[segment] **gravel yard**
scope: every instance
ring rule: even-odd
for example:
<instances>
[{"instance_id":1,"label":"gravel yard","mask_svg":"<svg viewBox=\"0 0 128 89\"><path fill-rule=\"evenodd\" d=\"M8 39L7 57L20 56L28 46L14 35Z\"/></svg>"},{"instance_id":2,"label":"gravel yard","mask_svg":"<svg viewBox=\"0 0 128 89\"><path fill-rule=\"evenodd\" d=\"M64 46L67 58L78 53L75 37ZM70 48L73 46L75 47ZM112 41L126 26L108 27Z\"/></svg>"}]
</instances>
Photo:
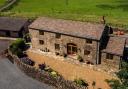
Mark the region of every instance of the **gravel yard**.
<instances>
[{"instance_id":1,"label":"gravel yard","mask_svg":"<svg viewBox=\"0 0 128 89\"><path fill-rule=\"evenodd\" d=\"M74 80L76 78L80 78L84 79L88 82L90 86L89 89L93 89L91 85L93 81L96 81L96 88L109 89L110 89L110 88L106 82L105 83L105 79L110 79L115 78L111 76L106 73L102 72L96 71L88 67L84 66L85 67L78 65L76 65L72 63L66 62L68 61L63 61L62 59L58 59L54 57L46 55L47 54L43 54L37 51L30 50L27 52L30 58L36 62L36 67L39 64L41 64L45 62L47 66L48 65L52 68L57 71L62 75L63 75L65 79L72 80Z\"/></svg>"},{"instance_id":2,"label":"gravel yard","mask_svg":"<svg viewBox=\"0 0 128 89\"><path fill-rule=\"evenodd\" d=\"M10 41L6 40L0 40L0 52L1 52L6 49L7 49L10 43Z\"/></svg>"}]
</instances>

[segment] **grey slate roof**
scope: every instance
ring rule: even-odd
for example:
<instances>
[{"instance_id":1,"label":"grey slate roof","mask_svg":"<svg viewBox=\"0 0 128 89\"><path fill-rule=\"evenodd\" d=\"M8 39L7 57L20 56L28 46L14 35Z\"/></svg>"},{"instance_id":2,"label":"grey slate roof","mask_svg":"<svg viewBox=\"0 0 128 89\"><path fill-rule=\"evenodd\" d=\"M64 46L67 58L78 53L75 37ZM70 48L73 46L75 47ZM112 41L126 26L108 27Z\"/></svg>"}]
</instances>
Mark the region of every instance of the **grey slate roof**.
<instances>
[{"instance_id":1,"label":"grey slate roof","mask_svg":"<svg viewBox=\"0 0 128 89\"><path fill-rule=\"evenodd\" d=\"M21 30L21 29L25 24L28 20L26 19L20 18L6 17L0 17L0 30L6 30L13 31L17 31Z\"/></svg>"},{"instance_id":2,"label":"grey slate roof","mask_svg":"<svg viewBox=\"0 0 128 89\"><path fill-rule=\"evenodd\" d=\"M47 31L60 33L68 35L76 36L78 37L87 38L91 39L100 40L100 39L102 35L102 33L105 27L103 24L92 24L87 22L73 21L69 20L55 19L45 17L41 17L37 19L28 27L30 28L42 30Z\"/></svg>"},{"instance_id":3,"label":"grey slate roof","mask_svg":"<svg viewBox=\"0 0 128 89\"><path fill-rule=\"evenodd\" d=\"M114 37L110 37L109 41L107 45L106 49L105 49L101 52L105 52L119 56L123 56L124 48L126 40L126 38L116 36Z\"/></svg>"}]
</instances>

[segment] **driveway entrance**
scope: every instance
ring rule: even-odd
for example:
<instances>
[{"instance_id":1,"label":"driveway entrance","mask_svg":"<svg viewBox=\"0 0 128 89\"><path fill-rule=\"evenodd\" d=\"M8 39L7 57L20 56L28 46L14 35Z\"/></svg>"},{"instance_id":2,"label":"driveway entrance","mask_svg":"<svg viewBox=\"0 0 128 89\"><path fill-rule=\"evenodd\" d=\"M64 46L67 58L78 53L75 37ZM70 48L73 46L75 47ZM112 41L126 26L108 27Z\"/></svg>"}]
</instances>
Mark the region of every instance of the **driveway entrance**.
<instances>
[{"instance_id":1,"label":"driveway entrance","mask_svg":"<svg viewBox=\"0 0 128 89\"><path fill-rule=\"evenodd\" d=\"M0 89L53 89L52 87L38 81L31 78L27 76L21 71L20 71L16 65L11 63L7 58L0 56ZM10 43L9 41L4 41L0 40L0 53L4 51L3 50L7 49Z\"/></svg>"}]
</instances>

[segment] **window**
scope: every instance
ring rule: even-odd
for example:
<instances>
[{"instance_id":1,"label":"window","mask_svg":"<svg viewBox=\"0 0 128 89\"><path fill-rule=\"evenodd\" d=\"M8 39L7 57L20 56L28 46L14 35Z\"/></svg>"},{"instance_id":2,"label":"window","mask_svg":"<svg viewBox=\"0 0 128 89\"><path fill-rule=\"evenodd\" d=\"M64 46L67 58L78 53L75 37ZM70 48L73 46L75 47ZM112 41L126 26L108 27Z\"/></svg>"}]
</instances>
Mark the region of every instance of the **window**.
<instances>
[{"instance_id":1,"label":"window","mask_svg":"<svg viewBox=\"0 0 128 89\"><path fill-rule=\"evenodd\" d=\"M87 50L84 50L84 55L89 55L91 52Z\"/></svg>"},{"instance_id":2,"label":"window","mask_svg":"<svg viewBox=\"0 0 128 89\"><path fill-rule=\"evenodd\" d=\"M55 48L56 50L60 50L60 45L59 44L55 44Z\"/></svg>"},{"instance_id":3,"label":"window","mask_svg":"<svg viewBox=\"0 0 128 89\"><path fill-rule=\"evenodd\" d=\"M108 54L107 52L106 57L106 59L113 59L113 55L112 54Z\"/></svg>"},{"instance_id":4,"label":"window","mask_svg":"<svg viewBox=\"0 0 128 89\"><path fill-rule=\"evenodd\" d=\"M43 40L39 40L39 42L42 46L44 43L44 41Z\"/></svg>"},{"instance_id":5,"label":"window","mask_svg":"<svg viewBox=\"0 0 128 89\"><path fill-rule=\"evenodd\" d=\"M61 34L57 33L56 34L56 38L61 38Z\"/></svg>"},{"instance_id":6,"label":"window","mask_svg":"<svg viewBox=\"0 0 128 89\"><path fill-rule=\"evenodd\" d=\"M76 54L77 52L77 45L72 43L68 43L67 46L67 53L70 54Z\"/></svg>"},{"instance_id":7,"label":"window","mask_svg":"<svg viewBox=\"0 0 128 89\"><path fill-rule=\"evenodd\" d=\"M86 43L92 44L92 40L88 39L86 39Z\"/></svg>"},{"instance_id":8,"label":"window","mask_svg":"<svg viewBox=\"0 0 128 89\"><path fill-rule=\"evenodd\" d=\"M39 35L44 35L44 31L39 30Z\"/></svg>"}]
</instances>

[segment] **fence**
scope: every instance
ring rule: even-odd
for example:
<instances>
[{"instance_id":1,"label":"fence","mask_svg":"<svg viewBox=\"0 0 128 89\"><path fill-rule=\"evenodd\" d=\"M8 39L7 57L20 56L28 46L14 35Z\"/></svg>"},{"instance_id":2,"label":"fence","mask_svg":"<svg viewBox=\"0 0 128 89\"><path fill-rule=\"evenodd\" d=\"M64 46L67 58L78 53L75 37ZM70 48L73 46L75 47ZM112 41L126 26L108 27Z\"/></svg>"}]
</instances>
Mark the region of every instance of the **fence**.
<instances>
[{"instance_id":1,"label":"fence","mask_svg":"<svg viewBox=\"0 0 128 89\"><path fill-rule=\"evenodd\" d=\"M0 8L0 12L10 9L13 5L17 3L19 0L11 0L11 1L7 3L1 7Z\"/></svg>"}]
</instances>

